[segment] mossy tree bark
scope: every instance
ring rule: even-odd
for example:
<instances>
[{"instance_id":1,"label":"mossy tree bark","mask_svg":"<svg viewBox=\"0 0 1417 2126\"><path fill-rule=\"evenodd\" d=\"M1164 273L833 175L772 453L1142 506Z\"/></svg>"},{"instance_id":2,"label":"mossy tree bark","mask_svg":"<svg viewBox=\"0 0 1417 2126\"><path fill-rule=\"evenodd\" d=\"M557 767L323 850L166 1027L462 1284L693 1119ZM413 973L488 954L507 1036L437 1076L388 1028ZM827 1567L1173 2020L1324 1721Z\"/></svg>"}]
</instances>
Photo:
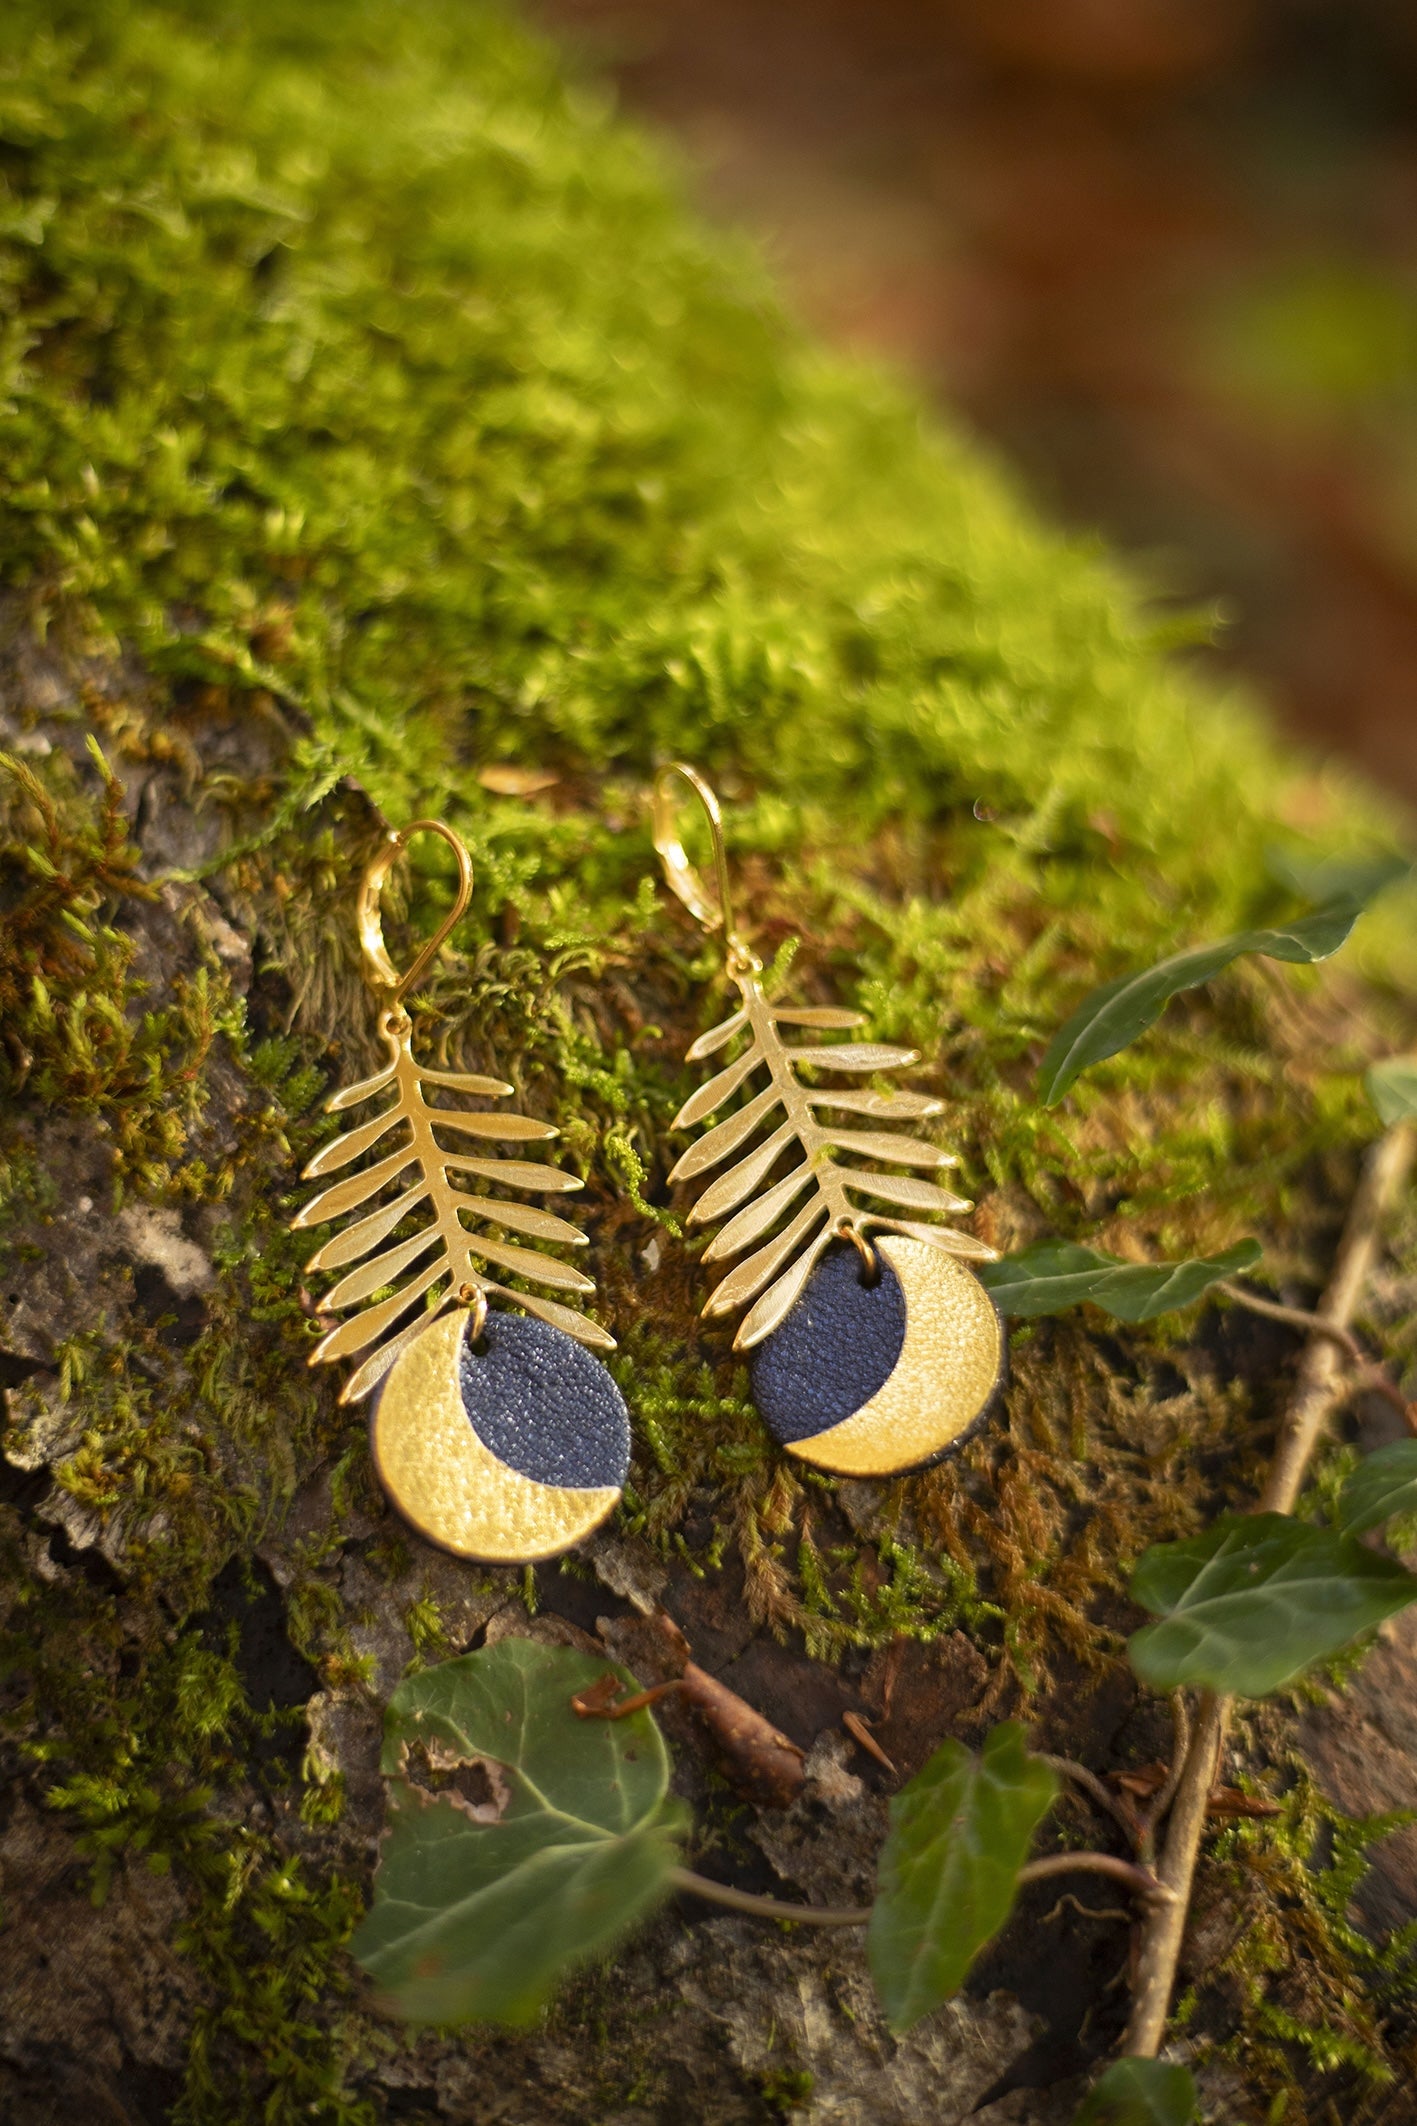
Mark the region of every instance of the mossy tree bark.
<instances>
[{"instance_id":1,"label":"mossy tree bark","mask_svg":"<svg viewBox=\"0 0 1417 2126\"><path fill-rule=\"evenodd\" d=\"M1283 911L1268 845L1350 846L1384 825L1372 800L1281 762L1243 704L1213 699L1163 655L1174 638L1097 558L1055 538L906 395L801 343L749 261L687 219L649 151L498 14L442 0L209 10L16 4L0 30L3 346L0 958L5 1564L0 2091L15 2120L764 2119L1062 2121L1125 2018L1126 1925L1040 1884L958 2001L893 2043L874 2010L858 1945L675 1908L529 2033L407 2039L381 2019L341 1948L368 1893L380 1821L378 1709L406 1668L514 1629L609 1645L648 1677L647 1605L675 1615L696 1656L809 1752L805 1797L786 1813L744 1808L665 1701L706 1867L743 1887L851 1904L868 1894L890 1778L841 1728L864 1713L903 1777L948 1733L972 1742L1005 1713L1100 1774L1167 1756L1170 1709L1139 1694L1120 1655L1126 1561L1254 1493L1301 1342L1292 1328L1223 1311L1120 1333L1072 1316L1015 1335L1006 1408L952 1463L895 1484L828 1482L790 1468L760 1426L666 1185L690 1039L719 1012L711 954L655 885L641 794L662 753L702 762L729 798L741 910L765 959L810 1001L859 1006L874 1038L915 1044L995 1246L1056 1232L1137 1256L1209 1253L1253 1231L1286 1300L1317 1290L1372 1125L1360 1065L1412 1038L1411 950L1398 917L1372 919L1360 977L1238 969L1045 1113L1031 1091L1045 1040L1087 987L1131 964ZM373 1056L373 1013L357 976L352 896L385 818L444 814L474 849L475 905L418 1006L419 1042L446 1065L507 1076L585 1179L594 1271L636 1431L633 1481L618 1523L558 1570L470 1571L416 1543L383 1510L359 1426L305 1366L317 1304L286 1222L328 1085ZM1397 1957L1350 1923L1356 1894L1379 1934L1417 1900L1403 1847L1355 1891L1364 1839L1314 1785L1282 1713L1245 1725L1235 1766L1279 1796L1280 1816L1222 1829L1207 1848L1187 1965L1189 2037L1230 2117L1360 2108L1413 2058ZM1407 1362L1415 1235L1405 1214L1365 1327ZM1347 1716L1312 1710L1307 1743L1351 1808L1365 1683ZM498 765L553 777L537 796L498 795L478 774ZM416 873L407 912L424 929L444 881ZM1367 1774L1400 1783L1406 1741L1387 1738Z\"/></svg>"}]
</instances>

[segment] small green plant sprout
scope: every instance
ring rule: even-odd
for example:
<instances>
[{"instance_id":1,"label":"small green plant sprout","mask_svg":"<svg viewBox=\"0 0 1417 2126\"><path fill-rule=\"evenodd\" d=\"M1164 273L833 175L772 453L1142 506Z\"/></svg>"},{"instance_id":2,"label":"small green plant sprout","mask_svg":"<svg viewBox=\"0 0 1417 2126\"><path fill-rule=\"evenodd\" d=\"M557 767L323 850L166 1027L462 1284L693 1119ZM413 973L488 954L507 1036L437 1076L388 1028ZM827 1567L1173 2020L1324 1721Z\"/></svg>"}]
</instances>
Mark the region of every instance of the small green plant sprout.
<instances>
[{"instance_id":1,"label":"small green plant sprout","mask_svg":"<svg viewBox=\"0 0 1417 2126\"><path fill-rule=\"evenodd\" d=\"M1135 1565L1131 1593L1157 1619L1133 1634L1127 1651L1141 1682L1174 1698L1177 1742L1172 1771L1137 1844L1138 1857L1150 1864L1163 1818L1170 1816L1157 1874L1169 1897L1152 1900L1140 1930L1125 2055L1098 2084L1081 2120L1159 2126L1191 2117L1195 2092L1157 2064L1182 1944L1194 1872L1234 1699L1273 1695L1417 1599L1417 1574L1359 1539L1417 1503L1417 1441L1404 1441L1368 1458L1347 1484L1333 1527L1295 1517L1294 1507L1346 1363L1407 1409L1400 1391L1367 1361L1349 1327L1377 1247L1378 1226L1411 1168L1417 1107L1417 1059L1401 1057L1373 1066L1365 1082L1387 1134L1370 1153L1324 1300L1313 1314L1261 1298L1229 1280L1260 1260L1259 1243L1247 1240L1216 1256L1167 1265L1130 1265L1064 1240L1047 1240L982 1272L1002 1311L1023 1319L1087 1301L1135 1323L1216 1290L1235 1302L1288 1323L1309 1338L1259 1512L1227 1515L1193 1538L1148 1549ZM1307 867L1277 862L1275 872L1314 905L1285 928L1247 930L1120 977L1089 994L1051 1042L1040 1072L1040 1096L1054 1105L1089 1066L1117 1053L1153 1025L1171 997L1203 984L1247 953L1302 965L1327 958L1343 944L1372 897L1412 871L1405 857L1382 854ZM1184 1692L1198 1686L1201 1693L1193 1725Z\"/></svg>"},{"instance_id":2,"label":"small green plant sprout","mask_svg":"<svg viewBox=\"0 0 1417 2126\"><path fill-rule=\"evenodd\" d=\"M1148 1869L1112 1854L1069 1851L1029 1861L1029 1844L1059 1790L1055 1762L1029 1753L1021 1728L1007 1722L991 1731L979 1756L948 1740L893 1800L872 1906L835 1908L785 1903L708 1880L679 1864L690 1825L668 1794L670 1762L661 1734L633 1679L594 1655L511 1637L406 1679L389 1702L383 1766L390 1787L390 1823L371 1908L351 1947L394 2011L414 2023L526 2023L538 2013L563 1973L607 1950L674 1890L768 1921L865 1928L870 1969L891 2027L903 2032L959 1989L979 1952L1005 1923L1023 1883L1080 1870L1103 1872L1142 1901L1164 1894Z\"/></svg>"},{"instance_id":3,"label":"small green plant sprout","mask_svg":"<svg viewBox=\"0 0 1417 2126\"><path fill-rule=\"evenodd\" d=\"M1387 1445L1366 1456L1349 1477L1339 1498L1338 1527L1345 1537L1357 1537L1369 1532L1391 1519L1417 1510L1417 1439L1406 1439Z\"/></svg>"},{"instance_id":4,"label":"small green plant sprout","mask_svg":"<svg viewBox=\"0 0 1417 2126\"><path fill-rule=\"evenodd\" d=\"M1417 1056L1399 1056L1381 1061L1370 1068L1365 1077L1365 1086L1373 1106L1384 1126L1391 1127L1401 1122L1417 1121Z\"/></svg>"},{"instance_id":5,"label":"small green plant sprout","mask_svg":"<svg viewBox=\"0 0 1417 2126\"><path fill-rule=\"evenodd\" d=\"M979 1266L975 1272L1003 1314L1020 1320L1049 1315L1086 1301L1122 1322L1140 1323L1193 1303L1215 1285L1253 1267L1262 1258L1262 1247L1254 1240L1241 1241L1217 1256L1157 1264L1130 1264L1083 1245L1060 1240L1046 1240L994 1263Z\"/></svg>"},{"instance_id":6,"label":"small green plant sprout","mask_svg":"<svg viewBox=\"0 0 1417 2126\"><path fill-rule=\"evenodd\" d=\"M1076 2116L1075 2126L1190 2126L1196 2115L1196 2090L1187 2068L1153 2059L1128 2057L1113 2062L1103 2074Z\"/></svg>"},{"instance_id":7,"label":"small green plant sprout","mask_svg":"<svg viewBox=\"0 0 1417 2126\"><path fill-rule=\"evenodd\" d=\"M395 2010L413 2022L525 2024L533 2019L565 1969L605 1949L668 1894L683 1830L680 1810L668 1797L669 1759L661 1734L648 1712L612 1724L577 1720L569 1698L592 1685L609 1665L577 1652L510 1637L491 1647L422 1672L397 1689L387 1711L383 1769L389 1781L390 1823L374 1904L351 1946Z\"/></svg>"},{"instance_id":8,"label":"small green plant sprout","mask_svg":"<svg viewBox=\"0 0 1417 2126\"><path fill-rule=\"evenodd\" d=\"M1323 904L1284 927L1247 930L1167 957L1150 967L1128 973L1091 992L1052 1040L1040 1070L1039 1095L1046 1106L1056 1104L1086 1069L1127 1047L1155 1023L1167 1003L1181 992L1203 985L1239 958L1251 954L1297 964L1311 964L1327 959L1345 943L1362 911L1379 892L1411 872L1407 858L1394 855L1381 855L1315 875L1315 883L1331 888Z\"/></svg>"},{"instance_id":9,"label":"small green plant sprout","mask_svg":"<svg viewBox=\"0 0 1417 2126\"><path fill-rule=\"evenodd\" d=\"M1128 1643L1131 1663L1141 1680L1160 1692L1196 1685L1255 1699L1284 1688L1315 1662L1337 1653L1350 1642L1417 1599L1417 1575L1339 1530L1319 1527L1284 1514L1225 1515L1199 1536L1147 1550L1134 1568L1133 1598L1161 1620L1136 1632ZM1365 1491L1363 1507L1376 1515L1362 1524L1369 1528L1387 1514ZM1408 1469L1406 1494L1417 1495L1417 1472Z\"/></svg>"},{"instance_id":10,"label":"small green plant sprout","mask_svg":"<svg viewBox=\"0 0 1417 2126\"><path fill-rule=\"evenodd\" d=\"M1022 1729L1008 1722L992 1730L978 1758L954 1741L946 1742L890 1805L890 1833L881 1857L877 1896L870 1919L868 1953L873 1979L894 2031L903 2031L961 1986L979 1950L997 1933L1011 1910L1032 1837L1056 1796L1059 1782L1051 1768L1027 1752Z\"/></svg>"}]
</instances>

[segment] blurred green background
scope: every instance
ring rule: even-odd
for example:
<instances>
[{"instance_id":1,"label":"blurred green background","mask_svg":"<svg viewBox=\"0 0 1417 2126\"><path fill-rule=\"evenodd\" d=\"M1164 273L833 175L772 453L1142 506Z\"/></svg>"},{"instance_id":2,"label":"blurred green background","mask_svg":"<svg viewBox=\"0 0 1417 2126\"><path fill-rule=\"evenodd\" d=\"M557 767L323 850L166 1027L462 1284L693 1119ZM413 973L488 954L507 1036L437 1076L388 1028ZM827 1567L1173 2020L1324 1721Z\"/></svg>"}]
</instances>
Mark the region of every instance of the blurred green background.
<instances>
[{"instance_id":1,"label":"blurred green background","mask_svg":"<svg viewBox=\"0 0 1417 2126\"><path fill-rule=\"evenodd\" d=\"M1128 549L1162 594L1215 607L1216 658L1253 676L1294 731L1357 758L1389 789L1417 799L1417 10L1406 0L536 0L532 11L614 75L627 107L663 124L685 144L709 207L759 230L806 314L840 340L905 361L1002 448L1051 511Z\"/></svg>"}]
</instances>

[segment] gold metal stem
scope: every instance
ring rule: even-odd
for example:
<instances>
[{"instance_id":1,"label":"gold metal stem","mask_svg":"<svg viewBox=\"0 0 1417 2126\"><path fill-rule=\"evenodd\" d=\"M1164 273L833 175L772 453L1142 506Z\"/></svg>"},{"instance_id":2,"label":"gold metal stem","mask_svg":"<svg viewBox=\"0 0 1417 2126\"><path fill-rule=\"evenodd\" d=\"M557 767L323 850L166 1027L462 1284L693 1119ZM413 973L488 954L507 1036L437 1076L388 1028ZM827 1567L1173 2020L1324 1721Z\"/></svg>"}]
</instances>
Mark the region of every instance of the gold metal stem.
<instances>
[{"instance_id":1,"label":"gold metal stem","mask_svg":"<svg viewBox=\"0 0 1417 2126\"><path fill-rule=\"evenodd\" d=\"M760 1049L786 1118L802 1146L807 1166L813 1170L821 1199L825 1203L832 1231L854 1240L860 1233L859 1213L847 1193L848 1172L832 1158L828 1133L816 1123L811 1095L800 1083L770 1004L756 972L733 973L755 1042ZM866 1247L863 1234L858 1244Z\"/></svg>"}]
</instances>

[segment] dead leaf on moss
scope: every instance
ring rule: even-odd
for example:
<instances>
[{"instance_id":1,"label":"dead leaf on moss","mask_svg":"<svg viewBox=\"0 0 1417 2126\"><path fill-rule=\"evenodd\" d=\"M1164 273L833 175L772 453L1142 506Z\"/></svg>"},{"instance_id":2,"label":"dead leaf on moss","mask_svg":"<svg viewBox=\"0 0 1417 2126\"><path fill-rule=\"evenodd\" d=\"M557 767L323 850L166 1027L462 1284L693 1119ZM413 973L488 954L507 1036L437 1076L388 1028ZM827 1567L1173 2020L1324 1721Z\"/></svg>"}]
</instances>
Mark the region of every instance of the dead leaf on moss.
<instances>
[{"instance_id":1,"label":"dead leaf on moss","mask_svg":"<svg viewBox=\"0 0 1417 2126\"><path fill-rule=\"evenodd\" d=\"M1207 1813L1209 1817L1261 1819L1273 1818L1281 1814L1280 1806L1266 1798L1248 1793L1237 1786L1212 1786L1207 1805ZM1167 1767L1160 1761L1131 1770L1107 1774L1110 1783L1126 1794L1147 1801L1160 1791L1169 1776Z\"/></svg>"},{"instance_id":2,"label":"dead leaf on moss","mask_svg":"<svg viewBox=\"0 0 1417 2126\"><path fill-rule=\"evenodd\" d=\"M556 786L561 779L556 772L506 763L487 764L477 771L477 779L484 788L496 795L528 797Z\"/></svg>"}]
</instances>

